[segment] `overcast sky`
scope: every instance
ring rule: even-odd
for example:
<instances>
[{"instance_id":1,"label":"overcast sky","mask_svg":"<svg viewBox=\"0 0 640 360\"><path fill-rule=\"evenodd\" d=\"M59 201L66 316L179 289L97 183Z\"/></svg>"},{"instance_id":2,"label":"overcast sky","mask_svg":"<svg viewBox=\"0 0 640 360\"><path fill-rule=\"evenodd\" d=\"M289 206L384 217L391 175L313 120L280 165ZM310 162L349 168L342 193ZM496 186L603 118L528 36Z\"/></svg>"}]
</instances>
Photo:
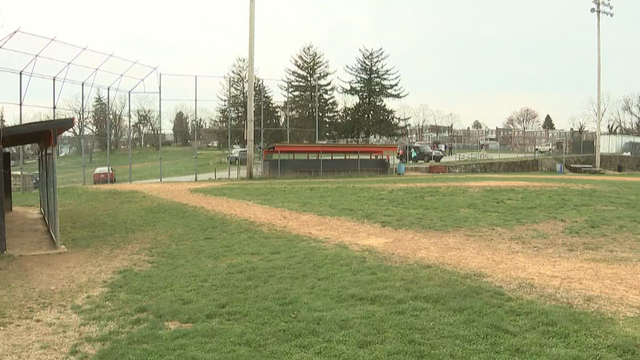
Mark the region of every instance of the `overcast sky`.
<instances>
[{"instance_id":1,"label":"overcast sky","mask_svg":"<svg viewBox=\"0 0 640 360\"><path fill-rule=\"evenodd\" d=\"M292 55L307 43L314 43L324 52L337 76L345 79L343 67L353 62L360 46L383 47L391 56L388 62L400 71L403 85L410 95L403 101L413 106L425 103L434 108L460 113L466 127L476 118L492 126L500 125L510 112L524 106L531 106L544 115L551 114L559 127L565 127L570 116L583 112L588 98L596 95L596 18L589 12L591 0L543 0L533 1L511 0L392 0L257 0L256 63L260 76L281 79ZM0 2L0 38L19 27L24 30L122 56L160 67L161 72L224 75L235 58L248 55L248 0L170 1L113 0L108 2L72 0L23 0ZM615 98L640 91L640 45L640 0L613 0L616 16L603 22L603 87Z\"/></svg>"}]
</instances>

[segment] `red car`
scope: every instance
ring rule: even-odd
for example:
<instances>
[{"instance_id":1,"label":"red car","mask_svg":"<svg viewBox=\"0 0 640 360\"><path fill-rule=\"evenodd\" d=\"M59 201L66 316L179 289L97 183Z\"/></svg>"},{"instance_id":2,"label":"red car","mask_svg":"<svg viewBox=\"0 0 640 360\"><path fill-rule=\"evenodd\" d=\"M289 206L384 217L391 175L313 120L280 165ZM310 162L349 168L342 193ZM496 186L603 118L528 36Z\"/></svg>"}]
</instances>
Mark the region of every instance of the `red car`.
<instances>
[{"instance_id":1,"label":"red car","mask_svg":"<svg viewBox=\"0 0 640 360\"><path fill-rule=\"evenodd\" d=\"M93 183L94 185L102 183L116 183L116 178L115 169L111 168L104 167L100 167L95 169L93 176Z\"/></svg>"}]
</instances>

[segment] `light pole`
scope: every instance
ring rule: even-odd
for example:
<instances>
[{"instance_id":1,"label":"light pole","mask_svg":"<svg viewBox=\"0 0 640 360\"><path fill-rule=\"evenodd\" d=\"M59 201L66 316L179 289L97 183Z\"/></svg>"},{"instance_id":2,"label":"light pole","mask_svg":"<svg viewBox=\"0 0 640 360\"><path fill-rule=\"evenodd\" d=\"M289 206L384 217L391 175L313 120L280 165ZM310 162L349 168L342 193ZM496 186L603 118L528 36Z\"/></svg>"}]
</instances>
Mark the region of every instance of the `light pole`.
<instances>
[{"instance_id":1,"label":"light pole","mask_svg":"<svg viewBox=\"0 0 640 360\"><path fill-rule=\"evenodd\" d=\"M249 47L248 70L248 88L247 111L248 116L247 121L247 162L246 173L248 179L253 179L254 145L254 80L255 40L255 0L250 0L250 22Z\"/></svg>"},{"instance_id":2,"label":"light pole","mask_svg":"<svg viewBox=\"0 0 640 360\"><path fill-rule=\"evenodd\" d=\"M592 0L595 7L591 9L591 13L595 13L597 17L597 118L596 141L596 168L600 169L601 163L601 145L600 147L601 133L602 110L601 107L601 19L602 15L613 17L614 16L613 7L609 1L605 0Z\"/></svg>"},{"instance_id":3,"label":"light pole","mask_svg":"<svg viewBox=\"0 0 640 360\"><path fill-rule=\"evenodd\" d=\"M316 144L319 143L319 79L317 75L314 80L315 80L315 114L316 120Z\"/></svg>"}]
</instances>

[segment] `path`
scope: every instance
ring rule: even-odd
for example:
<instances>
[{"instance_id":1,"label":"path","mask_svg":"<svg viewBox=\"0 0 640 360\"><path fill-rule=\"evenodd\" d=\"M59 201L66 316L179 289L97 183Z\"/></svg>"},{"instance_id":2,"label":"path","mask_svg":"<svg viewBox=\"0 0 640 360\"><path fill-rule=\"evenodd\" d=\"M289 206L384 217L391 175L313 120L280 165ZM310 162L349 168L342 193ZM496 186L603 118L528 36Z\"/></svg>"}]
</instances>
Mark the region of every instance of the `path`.
<instances>
[{"instance_id":1,"label":"path","mask_svg":"<svg viewBox=\"0 0 640 360\"><path fill-rule=\"evenodd\" d=\"M340 218L327 217L258 205L249 202L217 197L211 197L191 192L192 189L213 186L209 184L167 184L131 185L127 184L116 187L122 190L135 190L169 200L199 207L237 219L249 220L259 225L308 237L320 239L330 243L343 243L355 248L370 247L389 254L466 271L485 273L491 281L509 288L521 288L523 284L533 284L538 291L554 295L556 299L583 307L611 310L624 313L638 313L640 309L640 266L637 262L617 263L590 261L572 254L563 254L552 246L546 251L535 249L526 249L500 236L499 230L473 236L456 232L413 231L385 228L375 224L362 223ZM564 240L560 237L558 243Z\"/></svg>"}]
</instances>

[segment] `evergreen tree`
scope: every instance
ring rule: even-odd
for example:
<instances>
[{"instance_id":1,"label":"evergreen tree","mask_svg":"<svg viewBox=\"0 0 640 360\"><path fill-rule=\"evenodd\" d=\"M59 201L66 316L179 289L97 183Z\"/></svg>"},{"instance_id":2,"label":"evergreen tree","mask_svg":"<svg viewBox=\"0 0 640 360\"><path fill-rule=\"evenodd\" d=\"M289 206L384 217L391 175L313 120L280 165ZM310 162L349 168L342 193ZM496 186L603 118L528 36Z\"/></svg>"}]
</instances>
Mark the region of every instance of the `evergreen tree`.
<instances>
[{"instance_id":1,"label":"evergreen tree","mask_svg":"<svg viewBox=\"0 0 640 360\"><path fill-rule=\"evenodd\" d=\"M183 146L187 146L189 143L189 117L182 111L178 111L175 116L173 121L173 125L174 143Z\"/></svg>"},{"instance_id":2,"label":"evergreen tree","mask_svg":"<svg viewBox=\"0 0 640 360\"><path fill-rule=\"evenodd\" d=\"M549 114L545 117L545 118L542 128L546 130L554 130L556 129L553 120Z\"/></svg>"},{"instance_id":3,"label":"evergreen tree","mask_svg":"<svg viewBox=\"0 0 640 360\"><path fill-rule=\"evenodd\" d=\"M392 109L387 106L386 100L401 99L407 95L400 85L400 75L395 68L387 66L386 61L390 56L382 49L373 49L361 48L360 57L356 59L356 65L346 67L346 71L352 78L342 89L343 93L356 98L356 103L353 107L350 118L346 119L350 124L346 124L342 127L350 131L343 135L354 138L387 137L397 138L402 132L401 120Z\"/></svg>"},{"instance_id":4,"label":"evergreen tree","mask_svg":"<svg viewBox=\"0 0 640 360\"><path fill-rule=\"evenodd\" d=\"M246 59L240 57L232 66L224 80L219 98L223 104L217 108L218 114L215 126L221 148L227 148L228 127L229 117L231 124L231 145L246 145L246 139L247 109L248 87L248 64ZM275 130L280 127L280 115L277 108L274 104L272 92L260 78L256 77L254 85L254 123L256 144L259 144L262 109L262 99L264 99L264 127L271 130L265 132L265 144L279 141L283 138L282 131Z\"/></svg>"},{"instance_id":5,"label":"evergreen tree","mask_svg":"<svg viewBox=\"0 0 640 360\"><path fill-rule=\"evenodd\" d=\"M97 138L96 140L100 149L106 152L107 146L107 136L108 138L107 130L108 112L109 114L106 98L103 97L99 89L98 89L95 96L93 104L93 108L90 122L94 136Z\"/></svg>"},{"instance_id":6,"label":"evergreen tree","mask_svg":"<svg viewBox=\"0 0 640 360\"><path fill-rule=\"evenodd\" d=\"M479 120L475 120L472 125L472 129L479 130L483 129L483 125Z\"/></svg>"},{"instance_id":7,"label":"evergreen tree","mask_svg":"<svg viewBox=\"0 0 640 360\"><path fill-rule=\"evenodd\" d=\"M310 44L303 47L291 60L291 67L286 69L285 85L280 88L288 98L288 105L291 133L291 142L315 142L316 136L316 98L318 107L317 111L318 117L319 139L326 140L334 137L338 110L338 106L335 96L336 87L331 79L334 73L330 70L329 63L321 53L314 45Z\"/></svg>"},{"instance_id":8,"label":"evergreen tree","mask_svg":"<svg viewBox=\"0 0 640 360\"><path fill-rule=\"evenodd\" d=\"M274 103L272 91L267 87L262 79L258 79L255 83L255 111L254 116L255 122L255 126L257 130L254 138L259 145L262 140L265 147L285 140L286 134L286 130L282 128L281 117L279 110ZM260 132L261 126L264 126L264 131ZM260 138L264 132L264 140Z\"/></svg>"}]
</instances>

